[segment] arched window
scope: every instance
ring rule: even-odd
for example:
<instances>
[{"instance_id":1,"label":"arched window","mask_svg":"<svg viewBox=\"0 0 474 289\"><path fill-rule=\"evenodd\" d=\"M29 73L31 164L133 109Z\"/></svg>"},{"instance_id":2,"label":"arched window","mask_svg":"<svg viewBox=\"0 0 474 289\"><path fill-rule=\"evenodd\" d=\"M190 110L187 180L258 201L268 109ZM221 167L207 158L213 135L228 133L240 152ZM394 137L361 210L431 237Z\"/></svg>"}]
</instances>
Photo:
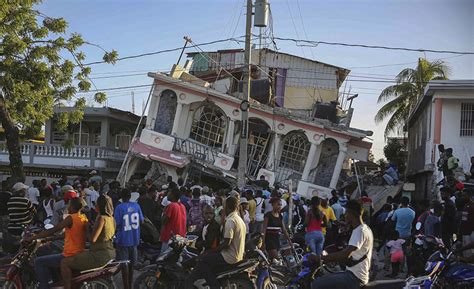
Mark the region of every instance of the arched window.
<instances>
[{"instance_id":1,"label":"arched window","mask_svg":"<svg viewBox=\"0 0 474 289\"><path fill-rule=\"evenodd\" d=\"M310 143L307 138L305 134L300 132L296 132L287 134L284 138L283 143L279 165L279 167L293 170L293 171L302 173L307 159L310 147Z\"/></svg>"},{"instance_id":2,"label":"arched window","mask_svg":"<svg viewBox=\"0 0 474 289\"><path fill-rule=\"evenodd\" d=\"M204 104L195 111L194 115L191 129L190 138L195 140L201 143L209 146L215 148L221 148L223 144L227 123L226 115L224 113L220 108L215 105L211 104Z\"/></svg>"},{"instance_id":3,"label":"arched window","mask_svg":"<svg viewBox=\"0 0 474 289\"><path fill-rule=\"evenodd\" d=\"M162 92L160 96L160 99L155 122L154 130L161 133L166 134L171 134L177 107L177 96L175 92L167 89Z\"/></svg>"}]
</instances>

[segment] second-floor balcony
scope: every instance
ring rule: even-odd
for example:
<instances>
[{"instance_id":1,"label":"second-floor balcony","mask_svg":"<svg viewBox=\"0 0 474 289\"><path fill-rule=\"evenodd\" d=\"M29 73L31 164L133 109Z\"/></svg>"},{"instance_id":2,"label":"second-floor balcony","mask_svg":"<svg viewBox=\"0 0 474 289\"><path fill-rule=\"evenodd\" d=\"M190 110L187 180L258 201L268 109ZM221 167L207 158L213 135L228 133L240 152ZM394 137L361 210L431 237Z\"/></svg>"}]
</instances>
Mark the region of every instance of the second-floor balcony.
<instances>
[{"instance_id":1,"label":"second-floor balcony","mask_svg":"<svg viewBox=\"0 0 474 289\"><path fill-rule=\"evenodd\" d=\"M69 148L62 145L52 145L28 143L20 143L22 159L25 166L38 167L48 167L72 169L86 169L117 170L125 158L126 151L96 146L76 146ZM5 142L0 142L0 163L9 164L9 154Z\"/></svg>"}]
</instances>

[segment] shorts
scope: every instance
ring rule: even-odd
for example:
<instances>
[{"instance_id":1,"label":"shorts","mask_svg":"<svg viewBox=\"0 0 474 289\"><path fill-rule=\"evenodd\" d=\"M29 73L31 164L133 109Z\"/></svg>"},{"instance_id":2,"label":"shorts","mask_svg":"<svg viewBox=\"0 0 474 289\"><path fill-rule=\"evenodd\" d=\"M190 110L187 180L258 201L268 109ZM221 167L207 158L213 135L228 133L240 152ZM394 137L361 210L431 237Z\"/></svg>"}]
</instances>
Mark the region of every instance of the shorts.
<instances>
[{"instance_id":1,"label":"shorts","mask_svg":"<svg viewBox=\"0 0 474 289\"><path fill-rule=\"evenodd\" d=\"M391 254L391 263L402 263L403 261L404 255L403 251L397 251Z\"/></svg>"},{"instance_id":2,"label":"shorts","mask_svg":"<svg viewBox=\"0 0 474 289\"><path fill-rule=\"evenodd\" d=\"M116 260L119 261L124 261L129 260L133 266L136 263L138 259L138 251L136 246L126 246L128 247L117 246L116 249Z\"/></svg>"}]
</instances>

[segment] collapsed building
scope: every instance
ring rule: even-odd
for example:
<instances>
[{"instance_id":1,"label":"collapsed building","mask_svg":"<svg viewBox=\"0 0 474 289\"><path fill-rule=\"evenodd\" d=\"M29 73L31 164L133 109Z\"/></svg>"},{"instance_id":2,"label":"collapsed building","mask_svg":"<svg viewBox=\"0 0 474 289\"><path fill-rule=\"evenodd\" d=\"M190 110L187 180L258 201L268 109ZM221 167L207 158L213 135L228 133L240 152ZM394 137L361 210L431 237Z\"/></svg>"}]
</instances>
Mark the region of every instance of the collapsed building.
<instances>
[{"instance_id":1,"label":"collapsed building","mask_svg":"<svg viewBox=\"0 0 474 289\"><path fill-rule=\"evenodd\" d=\"M266 49L254 49L252 53L252 62L248 138L248 158L246 174L249 181L259 179L262 175L271 184L287 186L290 179L297 193L304 196L329 193L331 189L338 188L341 171L348 160L367 160L371 144L367 139L373 132L350 127L353 109L342 109L339 89L350 71L346 69L316 61ZM240 105L242 96L244 57L243 50L225 50L216 52L188 53L190 58L183 67L175 65L169 74L149 72L148 76L154 79L145 127L132 142L128 155L122 166L118 179L123 182L129 181L145 161L153 163L147 177L155 180L170 175L218 187L235 185L239 155L239 138L242 126Z\"/></svg>"}]
</instances>

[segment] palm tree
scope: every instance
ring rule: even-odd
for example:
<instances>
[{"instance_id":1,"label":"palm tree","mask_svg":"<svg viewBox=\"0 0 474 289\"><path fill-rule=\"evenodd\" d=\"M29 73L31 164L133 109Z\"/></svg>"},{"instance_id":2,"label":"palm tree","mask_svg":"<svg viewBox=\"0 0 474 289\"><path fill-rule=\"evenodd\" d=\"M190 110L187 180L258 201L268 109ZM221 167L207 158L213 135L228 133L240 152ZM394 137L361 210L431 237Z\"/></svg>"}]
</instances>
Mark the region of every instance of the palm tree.
<instances>
[{"instance_id":1,"label":"palm tree","mask_svg":"<svg viewBox=\"0 0 474 289\"><path fill-rule=\"evenodd\" d=\"M410 113L414 108L421 97L423 97L425 86L431 80L447 80L450 69L442 60L436 60L431 62L423 58L419 58L416 69L408 68L403 69L396 77L396 84L385 88L378 97L378 103L388 102L376 113L375 122L379 123L390 116L390 118L386 126L384 134L386 138L391 132L400 132L405 125Z\"/></svg>"}]
</instances>

